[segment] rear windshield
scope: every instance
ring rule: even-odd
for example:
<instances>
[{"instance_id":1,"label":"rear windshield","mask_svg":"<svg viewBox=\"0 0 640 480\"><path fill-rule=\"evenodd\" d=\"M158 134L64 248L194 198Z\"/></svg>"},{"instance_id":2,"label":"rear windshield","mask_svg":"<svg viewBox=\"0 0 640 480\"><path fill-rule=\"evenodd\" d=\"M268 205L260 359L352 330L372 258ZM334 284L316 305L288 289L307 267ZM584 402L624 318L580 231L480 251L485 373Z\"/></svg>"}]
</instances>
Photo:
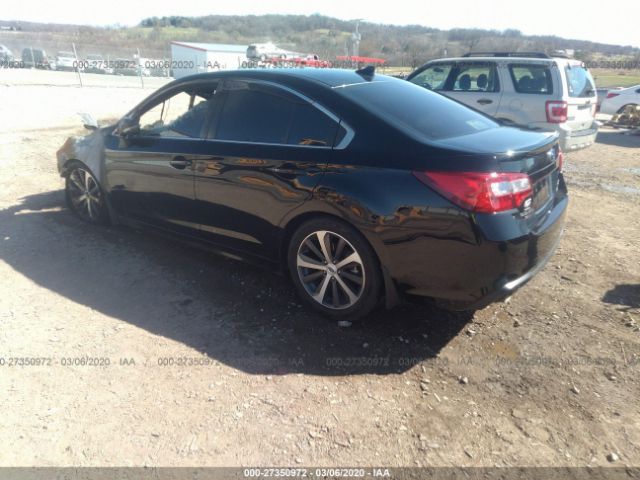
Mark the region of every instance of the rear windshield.
<instances>
[{"instance_id":1,"label":"rear windshield","mask_svg":"<svg viewBox=\"0 0 640 480\"><path fill-rule=\"evenodd\" d=\"M571 66L567 65L565 68L568 86L568 93L570 97L591 97L595 95L595 86L590 72L585 68L581 66Z\"/></svg>"},{"instance_id":2,"label":"rear windshield","mask_svg":"<svg viewBox=\"0 0 640 480\"><path fill-rule=\"evenodd\" d=\"M499 127L496 122L481 114L452 100L407 81L393 80L358 84L339 89L340 93L348 97L364 108L374 113L380 117L405 129L411 130L419 135L431 140L437 140L466 135Z\"/></svg>"}]
</instances>

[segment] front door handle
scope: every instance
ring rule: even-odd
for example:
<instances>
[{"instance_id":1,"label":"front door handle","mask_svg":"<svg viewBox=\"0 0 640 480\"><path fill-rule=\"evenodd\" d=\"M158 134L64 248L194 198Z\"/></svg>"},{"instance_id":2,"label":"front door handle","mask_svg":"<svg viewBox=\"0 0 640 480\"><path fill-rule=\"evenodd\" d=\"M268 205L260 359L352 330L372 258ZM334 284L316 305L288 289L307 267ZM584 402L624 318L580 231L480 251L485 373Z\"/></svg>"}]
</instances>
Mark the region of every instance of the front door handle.
<instances>
[{"instance_id":1,"label":"front door handle","mask_svg":"<svg viewBox=\"0 0 640 480\"><path fill-rule=\"evenodd\" d=\"M192 161L185 158L186 157L180 156L176 156L170 161L170 165L174 168L181 170L185 170L184 169L192 164Z\"/></svg>"},{"instance_id":2,"label":"front door handle","mask_svg":"<svg viewBox=\"0 0 640 480\"><path fill-rule=\"evenodd\" d=\"M270 167L266 169L278 175L290 175L294 176L305 175L312 175L317 173L321 171L318 167L314 165L304 164L301 166L294 163L286 162L277 167Z\"/></svg>"},{"instance_id":3,"label":"front door handle","mask_svg":"<svg viewBox=\"0 0 640 480\"><path fill-rule=\"evenodd\" d=\"M477 100L477 104L478 103L482 105L485 105L493 103L493 100L484 98L482 99Z\"/></svg>"}]
</instances>

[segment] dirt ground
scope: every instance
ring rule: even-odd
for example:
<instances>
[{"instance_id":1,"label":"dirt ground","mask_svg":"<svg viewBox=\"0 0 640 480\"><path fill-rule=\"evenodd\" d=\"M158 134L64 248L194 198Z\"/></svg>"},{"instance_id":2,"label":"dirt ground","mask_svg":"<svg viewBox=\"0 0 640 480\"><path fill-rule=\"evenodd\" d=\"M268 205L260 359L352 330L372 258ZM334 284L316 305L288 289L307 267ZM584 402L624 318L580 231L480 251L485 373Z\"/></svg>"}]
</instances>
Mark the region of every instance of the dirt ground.
<instances>
[{"instance_id":1,"label":"dirt ground","mask_svg":"<svg viewBox=\"0 0 640 480\"><path fill-rule=\"evenodd\" d=\"M0 466L235 466L270 465L293 466L591 466L616 464L640 466L640 139L603 128L595 147L568 155L565 172L572 199L565 236L550 265L506 303L493 305L471 315L450 314L415 304L373 314L365 324L342 328L301 307L286 280L256 267L227 260L154 236L120 228L89 228L66 210L54 155L68 135L82 133L74 112L86 110L101 118L118 116L151 91L127 87L115 89L33 85L20 86L0 81L0 436Z\"/></svg>"}]
</instances>

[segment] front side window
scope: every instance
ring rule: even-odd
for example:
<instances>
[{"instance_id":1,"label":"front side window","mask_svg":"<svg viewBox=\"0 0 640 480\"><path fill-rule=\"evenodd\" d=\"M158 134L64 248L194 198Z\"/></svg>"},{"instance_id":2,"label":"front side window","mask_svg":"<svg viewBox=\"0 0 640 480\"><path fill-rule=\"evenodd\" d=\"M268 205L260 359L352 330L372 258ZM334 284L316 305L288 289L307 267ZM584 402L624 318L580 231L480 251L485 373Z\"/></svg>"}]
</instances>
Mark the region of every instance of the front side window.
<instances>
[{"instance_id":1,"label":"front side window","mask_svg":"<svg viewBox=\"0 0 640 480\"><path fill-rule=\"evenodd\" d=\"M553 87L551 71L549 65L533 64L510 64L508 68L512 79L515 91L519 93L532 94L549 94L553 93Z\"/></svg>"},{"instance_id":2,"label":"front side window","mask_svg":"<svg viewBox=\"0 0 640 480\"><path fill-rule=\"evenodd\" d=\"M140 116L139 122L141 135L146 136L177 137L190 138L202 138L203 129L206 120L212 110L214 99L213 91L209 89L196 92L190 92L182 91L156 105Z\"/></svg>"},{"instance_id":3,"label":"front side window","mask_svg":"<svg viewBox=\"0 0 640 480\"><path fill-rule=\"evenodd\" d=\"M580 97L582 98L594 96L595 88L591 73L585 68L581 66L573 66L567 65L565 68L565 72L567 79L569 97Z\"/></svg>"},{"instance_id":4,"label":"front side window","mask_svg":"<svg viewBox=\"0 0 640 480\"><path fill-rule=\"evenodd\" d=\"M452 69L452 64L442 63L429 66L424 70L409 80L410 82L431 90L438 91L445 88L446 81Z\"/></svg>"}]
</instances>

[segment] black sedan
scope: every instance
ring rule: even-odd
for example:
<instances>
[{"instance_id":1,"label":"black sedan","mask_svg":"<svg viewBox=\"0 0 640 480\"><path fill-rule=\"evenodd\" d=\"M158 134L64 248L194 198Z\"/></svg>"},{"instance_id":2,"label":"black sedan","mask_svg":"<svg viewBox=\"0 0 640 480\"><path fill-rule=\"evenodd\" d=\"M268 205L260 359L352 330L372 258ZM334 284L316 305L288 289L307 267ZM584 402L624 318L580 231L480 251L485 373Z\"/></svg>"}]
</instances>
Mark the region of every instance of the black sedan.
<instances>
[{"instance_id":1,"label":"black sedan","mask_svg":"<svg viewBox=\"0 0 640 480\"><path fill-rule=\"evenodd\" d=\"M98 128L86 137L70 138L57 153L59 171L66 180L66 195L70 209L90 224L118 223L159 229L238 258L253 258L289 273L300 296L311 306L332 317L356 319L384 302L389 308L402 297L426 296L451 309L476 309L507 296L531 278L548 261L561 237L568 200L561 169L563 156L554 133L543 133L502 126L483 114L408 82L377 74L370 70L289 69L285 70L233 71L197 75L174 81L151 95L114 125Z\"/></svg>"}]
</instances>

